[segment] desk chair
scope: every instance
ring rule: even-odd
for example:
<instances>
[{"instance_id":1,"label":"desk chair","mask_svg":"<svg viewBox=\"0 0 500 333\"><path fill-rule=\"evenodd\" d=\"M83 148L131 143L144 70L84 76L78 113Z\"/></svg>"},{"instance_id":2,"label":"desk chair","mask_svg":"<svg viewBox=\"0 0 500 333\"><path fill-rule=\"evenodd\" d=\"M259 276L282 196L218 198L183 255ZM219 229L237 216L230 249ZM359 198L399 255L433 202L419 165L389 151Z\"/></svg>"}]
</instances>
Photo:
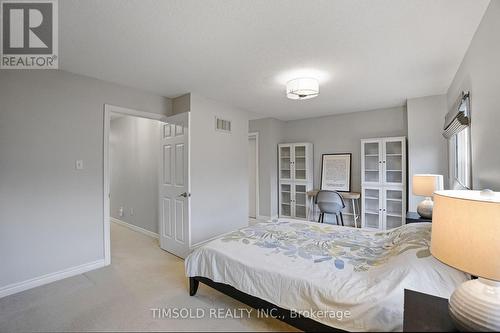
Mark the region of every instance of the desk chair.
<instances>
[{"instance_id":1,"label":"desk chair","mask_svg":"<svg viewBox=\"0 0 500 333\"><path fill-rule=\"evenodd\" d=\"M318 206L320 213L318 222L323 223L324 221L324 214L335 214L336 218L337 225L339 225L339 216L342 227L344 224L343 217L341 212L346 206L344 200L338 192L334 191L320 190L316 196L315 201Z\"/></svg>"}]
</instances>

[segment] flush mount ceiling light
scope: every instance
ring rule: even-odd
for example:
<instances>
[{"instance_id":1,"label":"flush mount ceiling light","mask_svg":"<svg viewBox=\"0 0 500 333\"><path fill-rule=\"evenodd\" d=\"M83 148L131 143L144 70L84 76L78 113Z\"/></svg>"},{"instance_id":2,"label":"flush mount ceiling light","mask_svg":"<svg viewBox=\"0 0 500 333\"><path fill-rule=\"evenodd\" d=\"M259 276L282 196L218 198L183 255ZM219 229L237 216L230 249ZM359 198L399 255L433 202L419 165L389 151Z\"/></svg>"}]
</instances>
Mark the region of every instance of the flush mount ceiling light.
<instances>
[{"instance_id":1,"label":"flush mount ceiling light","mask_svg":"<svg viewBox=\"0 0 500 333\"><path fill-rule=\"evenodd\" d=\"M317 79L313 78L297 78L287 82L286 87L286 92L287 98L297 100L303 100L313 98L319 95L319 83Z\"/></svg>"}]
</instances>

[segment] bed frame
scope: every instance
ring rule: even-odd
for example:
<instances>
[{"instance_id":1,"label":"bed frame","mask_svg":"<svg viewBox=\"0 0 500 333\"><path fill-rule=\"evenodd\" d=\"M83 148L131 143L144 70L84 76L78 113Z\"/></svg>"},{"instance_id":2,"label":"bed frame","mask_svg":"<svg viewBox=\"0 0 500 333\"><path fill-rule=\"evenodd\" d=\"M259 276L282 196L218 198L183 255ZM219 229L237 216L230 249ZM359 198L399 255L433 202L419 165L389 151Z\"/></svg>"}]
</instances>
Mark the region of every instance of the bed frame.
<instances>
[{"instance_id":1,"label":"bed frame","mask_svg":"<svg viewBox=\"0 0 500 333\"><path fill-rule=\"evenodd\" d=\"M221 283L215 282L208 278L198 276L196 277L189 277L189 292L190 296L194 296L198 289L200 282L206 285L255 309L263 312L261 313L272 315L273 317L299 329L308 332L346 332L326 325L305 317L293 314L292 310L287 310L261 299L244 293L229 285Z\"/></svg>"}]
</instances>

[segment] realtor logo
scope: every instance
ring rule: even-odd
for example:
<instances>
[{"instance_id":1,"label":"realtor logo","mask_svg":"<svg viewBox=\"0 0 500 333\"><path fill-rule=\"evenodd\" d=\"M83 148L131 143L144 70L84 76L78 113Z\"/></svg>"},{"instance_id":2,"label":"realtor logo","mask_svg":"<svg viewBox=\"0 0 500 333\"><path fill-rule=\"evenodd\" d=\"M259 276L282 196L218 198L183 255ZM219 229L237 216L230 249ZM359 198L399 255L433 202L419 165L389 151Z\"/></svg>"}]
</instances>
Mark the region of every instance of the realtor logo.
<instances>
[{"instance_id":1,"label":"realtor logo","mask_svg":"<svg viewBox=\"0 0 500 333\"><path fill-rule=\"evenodd\" d=\"M58 69L58 23L57 0L47 0L39 1L35 0L27 1L0 0L0 16L2 20L1 29L1 49L0 53L1 57L0 68L5 69Z\"/></svg>"}]
</instances>

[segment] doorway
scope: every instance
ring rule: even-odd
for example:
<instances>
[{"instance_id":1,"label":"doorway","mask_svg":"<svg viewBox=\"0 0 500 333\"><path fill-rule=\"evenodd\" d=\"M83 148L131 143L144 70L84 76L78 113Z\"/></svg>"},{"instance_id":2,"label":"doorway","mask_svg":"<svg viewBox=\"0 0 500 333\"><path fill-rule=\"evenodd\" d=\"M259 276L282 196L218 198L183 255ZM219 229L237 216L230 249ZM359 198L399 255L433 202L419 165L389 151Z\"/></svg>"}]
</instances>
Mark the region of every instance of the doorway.
<instances>
[{"instance_id":1,"label":"doorway","mask_svg":"<svg viewBox=\"0 0 500 333\"><path fill-rule=\"evenodd\" d=\"M103 150L104 154L103 159L104 166L103 189L103 207L104 217L103 236L105 264L108 265L111 263L111 229L110 224L112 217L110 216L115 215L114 221L130 228L136 231L147 233L147 229L136 226L134 224L125 222L127 215L130 220L139 212L136 206L132 205L127 206L120 203L117 207L113 207L113 215L111 209L111 174L112 170L111 161L111 145L110 141L111 131L111 124L112 120L119 120L142 121L143 125L149 120L164 122L166 118L164 115L152 113L131 109L105 104L104 107L104 141ZM154 236L155 232L150 232L150 235ZM119 190L122 194L123 190Z\"/></svg>"},{"instance_id":2,"label":"doorway","mask_svg":"<svg viewBox=\"0 0 500 333\"><path fill-rule=\"evenodd\" d=\"M105 265L109 265L111 261L111 216L115 214L114 222L124 222L119 218L124 215L133 215L139 212L132 207L123 207L115 204L111 212L111 176L112 168L110 156L111 152L110 138L111 132L111 121L124 117L134 119L142 127L151 120L161 122L154 128L149 127L141 129L152 131L155 139L142 145L151 145L148 150L154 159L150 172L157 176L151 185L150 193L152 197L148 199L158 203L157 207L147 209L146 214L151 214L154 209L156 222L152 222L157 229L153 232L129 223L121 223L131 229L160 239L160 247L165 250L175 255L183 257L188 252L190 244L188 178L188 114L171 116L167 116L105 104L104 110L103 175L103 237ZM145 163L141 156L135 158L132 154L124 159L119 163L130 164L124 166L133 169L136 162ZM175 195L171 193L167 177L171 176L174 181ZM183 190L187 196L178 195L177 190ZM129 192L134 192L138 188L132 188ZM171 140L175 141L173 146L169 144ZM172 151L165 147L170 145ZM168 151L174 154L167 155ZM141 149L137 146L136 151Z\"/></svg>"},{"instance_id":3,"label":"doorway","mask_svg":"<svg viewBox=\"0 0 500 333\"><path fill-rule=\"evenodd\" d=\"M260 215L259 212L259 184L258 149L258 133L249 133L248 165L249 185L249 219L258 219Z\"/></svg>"}]
</instances>

